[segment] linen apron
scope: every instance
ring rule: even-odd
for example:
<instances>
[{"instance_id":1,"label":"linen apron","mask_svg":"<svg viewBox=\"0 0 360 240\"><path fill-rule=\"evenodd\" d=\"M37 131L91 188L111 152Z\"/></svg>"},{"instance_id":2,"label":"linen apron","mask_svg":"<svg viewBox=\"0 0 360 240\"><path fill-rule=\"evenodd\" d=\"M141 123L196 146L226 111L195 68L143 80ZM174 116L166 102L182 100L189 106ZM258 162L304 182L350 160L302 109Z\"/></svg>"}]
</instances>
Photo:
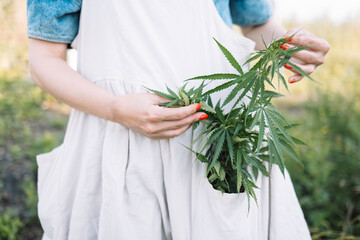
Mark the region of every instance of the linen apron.
<instances>
[{"instance_id":1,"label":"linen apron","mask_svg":"<svg viewBox=\"0 0 360 240\"><path fill-rule=\"evenodd\" d=\"M270 231L270 239L310 239L310 235L289 176L284 178L277 167L272 169L271 192L269 192L269 179L260 175L257 182L260 190L256 190L258 205L252 200L249 214L246 194L223 194L212 188L205 175L205 166L194 158L193 154L182 145L189 146L196 135L189 130L177 138L165 140L151 140L118 124L74 109L71 113L63 144L49 153L37 157L38 166L39 217L45 233L43 239L62 240L90 240L94 239L113 240L160 240L164 239L189 240L227 240L244 239L248 240L267 239ZM185 79L201 75L234 71L214 41L213 37L233 53L237 60L243 63L254 48L254 43L234 32L222 21L212 0L115 0L97 1L83 0L79 32L73 44L78 52L78 70L85 78L112 93L118 95L146 92L144 86L159 90L165 90L165 84L174 89L181 87ZM221 92L215 98L226 97L226 92ZM269 214L271 209L270 225Z\"/></svg>"}]
</instances>

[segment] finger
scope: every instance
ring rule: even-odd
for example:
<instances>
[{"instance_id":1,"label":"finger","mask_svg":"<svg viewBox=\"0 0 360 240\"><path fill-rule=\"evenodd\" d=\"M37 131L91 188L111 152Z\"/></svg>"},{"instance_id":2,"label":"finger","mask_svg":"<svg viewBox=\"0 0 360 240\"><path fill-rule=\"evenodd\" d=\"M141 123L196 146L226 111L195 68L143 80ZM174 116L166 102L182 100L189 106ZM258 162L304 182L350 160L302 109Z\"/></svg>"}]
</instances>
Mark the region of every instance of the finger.
<instances>
[{"instance_id":1,"label":"finger","mask_svg":"<svg viewBox=\"0 0 360 240\"><path fill-rule=\"evenodd\" d=\"M158 122L153 125L154 127L158 132L163 131L176 129L181 128L184 126L191 124L198 121L203 117L206 115L207 116L205 113L201 112L198 112L180 120L166 121Z\"/></svg>"},{"instance_id":2,"label":"finger","mask_svg":"<svg viewBox=\"0 0 360 240\"><path fill-rule=\"evenodd\" d=\"M158 122L150 123L146 126L145 127L144 131L148 134L154 134L160 132L171 130L173 130L181 128L187 125L190 125L195 122L200 120L204 115L208 116L202 112L198 112L196 113L191 115L185 118L180 120L166 121L160 121Z\"/></svg>"},{"instance_id":3,"label":"finger","mask_svg":"<svg viewBox=\"0 0 360 240\"><path fill-rule=\"evenodd\" d=\"M188 106L176 108L160 108L158 111L158 120L162 121L165 120L170 120L168 121L174 120L178 120L183 119L193 114L200 109L201 105L197 103L196 103Z\"/></svg>"},{"instance_id":4,"label":"finger","mask_svg":"<svg viewBox=\"0 0 360 240\"><path fill-rule=\"evenodd\" d=\"M291 39L291 43L295 45L299 45L308 46L313 50L317 50L321 52L325 56L330 49L330 46L328 42L324 39L322 39L311 33L302 28L293 28L288 31L285 36L290 36L294 35Z\"/></svg>"},{"instance_id":5,"label":"finger","mask_svg":"<svg viewBox=\"0 0 360 240\"><path fill-rule=\"evenodd\" d=\"M315 35L301 27L295 27L297 28L293 28L287 31L285 35L288 36L294 35L295 37L295 35L300 36L309 35L311 36L316 37Z\"/></svg>"},{"instance_id":6,"label":"finger","mask_svg":"<svg viewBox=\"0 0 360 240\"><path fill-rule=\"evenodd\" d=\"M295 83L299 81L303 78L303 75L299 74L296 74L294 75L288 78L290 79L288 79L289 83L293 84L291 83Z\"/></svg>"},{"instance_id":7,"label":"finger","mask_svg":"<svg viewBox=\"0 0 360 240\"><path fill-rule=\"evenodd\" d=\"M319 38L316 36L304 30L299 32L298 32L290 39L289 43L293 44L294 45L299 45L307 47L309 47L309 50L317 51L322 53L324 56L329 51L330 47L330 46L326 40ZM285 35L292 35L290 31Z\"/></svg>"},{"instance_id":8,"label":"finger","mask_svg":"<svg viewBox=\"0 0 360 240\"><path fill-rule=\"evenodd\" d=\"M304 63L305 64L313 64L317 66L323 64L324 62L324 55L317 52L305 50L301 51L300 51L293 54L291 55L293 56Z\"/></svg>"},{"instance_id":9,"label":"finger","mask_svg":"<svg viewBox=\"0 0 360 240\"><path fill-rule=\"evenodd\" d=\"M317 66L314 64L307 64L302 62L302 61L295 59L291 59L289 62L298 67L307 74L310 75L315 70ZM297 74L302 74L298 71L293 67L289 64L285 64L284 67L289 70Z\"/></svg>"},{"instance_id":10,"label":"finger","mask_svg":"<svg viewBox=\"0 0 360 240\"><path fill-rule=\"evenodd\" d=\"M166 139L173 138L180 135L190 128L191 126L191 124L189 124L177 129L168 130L160 132L153 134L145 135L148 137L152 139Z\"/></svg>"}]
</instances>

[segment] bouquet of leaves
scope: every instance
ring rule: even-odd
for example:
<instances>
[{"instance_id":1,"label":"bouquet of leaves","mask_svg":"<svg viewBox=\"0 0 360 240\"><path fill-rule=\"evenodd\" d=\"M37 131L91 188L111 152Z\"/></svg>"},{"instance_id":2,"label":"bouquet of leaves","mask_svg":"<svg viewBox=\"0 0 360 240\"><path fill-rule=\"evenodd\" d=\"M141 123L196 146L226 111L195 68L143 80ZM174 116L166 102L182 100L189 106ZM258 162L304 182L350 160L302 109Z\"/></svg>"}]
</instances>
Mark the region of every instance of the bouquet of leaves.
<instances>
[{"instance_id":1,"label":"bouquet of leaves","mask_svg":"<svg viewBox=\"0 0 360 240\"><path fill-rule=\"evenodd\" d=\"M245 64L256 62L245 74L240 65L229 51L215 39L214 39L222 52L231 65L235 68L238 74L226 73L219 73L191 78L185 81L200 81L199 86L186 90L186 84L176 93L167 86L167 93L149 89L151 91L170 100L162 104L168 107L177 107L197 103L201 103L201 110L208 114L207 120L195 123L193 129L197 128L200 123L204 126L192 144L197 143L197 149L186 147L194 153L197 159L207 165L206 172L209 181L214 188L224 193L235 193L246 192L250 204L250 197L257 199L253 188L257 188L255 183L260 171L264 175L268 177L272 164L277 164L284 175L284 153L300 163L300 160L295 150L296 144L305 144L300 140L289 135L288 129L296 126L289 123L271 103L273 98L277 98L282 96L277 90L282 85L288 90L286 81L279 69L287 63L300 73L312 80L312 78L301 69L289 61L293 53L306 49L306 47L296 46L289 48L283 48L284 44L290 40L292 36L288 36L271 42L267 47L264 41L265 49L253 52ZM225 99L221 99L216 103L212 103L211 94L231 88L230 92ZM210 81L227 80L213 89L204 91ZM230 105L231 110L226 112L224 107ZM244 98L249 98L248 104L244 104ZM267 85L275 91L266 90L266 85ZM269 168L265 167L265 162L269 162ZM277 78L277 89L274 83Z\"/></svg>"}]
</instances>

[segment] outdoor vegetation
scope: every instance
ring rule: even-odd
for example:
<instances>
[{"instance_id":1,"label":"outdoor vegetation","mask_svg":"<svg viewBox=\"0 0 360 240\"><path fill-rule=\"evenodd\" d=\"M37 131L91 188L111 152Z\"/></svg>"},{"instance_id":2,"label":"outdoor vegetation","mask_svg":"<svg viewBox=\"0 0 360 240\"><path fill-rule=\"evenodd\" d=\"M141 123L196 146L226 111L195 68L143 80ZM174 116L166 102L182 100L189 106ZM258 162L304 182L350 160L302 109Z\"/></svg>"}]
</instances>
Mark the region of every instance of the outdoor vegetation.
<instances>
[{"instance_id":1,"label":"outdoor vegetation","mask_svg":"<svg viewBox=\"0 0 360 240\"><path fill-rule=\"evenodd\" d=\"M274 102L276 106L292 122L301 124L290 130L291 135L304 141L308 145L299 147L297 151L303 163L303 167L294 161L285 161L295 187L300 202L314 239L360 239L360 88L358 84L360 79L360 47L359 43L360 33L360 18L359 21L336 25L325 21L305 25L306 29L327 40L332 47L325 62L312 77L320 83L315 83L305 79L299 83L289 85L290 94L285 90L281 93L288 95ZM65 131L69 109L65 104L59 102L34 85L30 79L27 64L27 52L28 44L26 33L25 4L21 0L14 1L6 0L0 2L0 240L36 240L41 238L42 232L37 215L37 194L36 190L37 172L36 155L50 150L61 143ZM293 23L287 27L303 25L299 23Z\"/></svg>"}]
</instances>

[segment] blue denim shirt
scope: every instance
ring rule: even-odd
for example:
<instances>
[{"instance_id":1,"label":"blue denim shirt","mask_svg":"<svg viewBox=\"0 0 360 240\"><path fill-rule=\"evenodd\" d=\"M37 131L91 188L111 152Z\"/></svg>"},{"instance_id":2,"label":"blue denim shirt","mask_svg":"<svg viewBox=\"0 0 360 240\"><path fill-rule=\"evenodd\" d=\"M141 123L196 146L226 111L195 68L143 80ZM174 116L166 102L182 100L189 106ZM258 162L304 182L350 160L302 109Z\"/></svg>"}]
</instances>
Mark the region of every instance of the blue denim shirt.
<instances>
[{"instance_id":1,"label":"blue denim shirt","mask_svg":"<svg viewBox=\"0 0 360 240\"><path fill-rule=\"evenodd\" d=\"M27 30L29 38L30 37L54 42L71 43L78 31L79 25L79 20L82 0L28 0L27 5L27 12L28 26ZM226 24L231 27L232 23L242 26L256 25L264 23L269 19L273 12L272 0L213 0L218 11Z\"/></svg>"}]
</instances>

